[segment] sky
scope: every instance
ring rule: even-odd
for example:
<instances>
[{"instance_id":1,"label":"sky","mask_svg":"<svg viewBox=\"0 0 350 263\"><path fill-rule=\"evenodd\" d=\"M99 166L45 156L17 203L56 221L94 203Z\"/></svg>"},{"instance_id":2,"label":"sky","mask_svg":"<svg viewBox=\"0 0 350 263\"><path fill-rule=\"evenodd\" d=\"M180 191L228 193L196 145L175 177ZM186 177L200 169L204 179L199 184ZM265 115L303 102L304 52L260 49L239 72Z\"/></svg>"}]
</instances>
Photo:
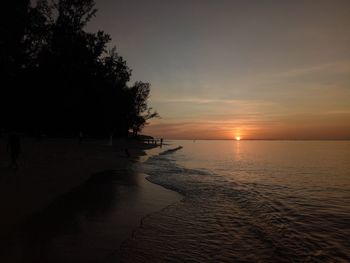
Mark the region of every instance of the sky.
<instances>
[{"instance_id":1,"label":"sky","mask_svg":"<svg viewBox=\"0 0 350 263\"><path fill-rule=\"evenodd\" d=\"M144 130L145 134L170 139L234 139L237 135L244 139L350 139L350 0L303 0L277 0L273 1L263 0L146 0L96 0L96 6L99 10L95 18L91 21L88 30L93 31L101 29L110 34L119 54L124 57L133 71L132 82L139 80L151 82L151 96L149 104L160 113L161 118L152 120Z\"/></svg>"}]
</instances>

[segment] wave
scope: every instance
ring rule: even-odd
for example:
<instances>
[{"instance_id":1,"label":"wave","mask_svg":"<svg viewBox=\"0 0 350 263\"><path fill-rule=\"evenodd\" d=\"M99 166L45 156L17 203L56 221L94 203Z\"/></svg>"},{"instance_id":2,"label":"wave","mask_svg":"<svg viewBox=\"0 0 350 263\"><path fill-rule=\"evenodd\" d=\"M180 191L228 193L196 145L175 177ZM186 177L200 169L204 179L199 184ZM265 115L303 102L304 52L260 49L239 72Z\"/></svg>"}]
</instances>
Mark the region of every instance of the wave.
<instances>
[{"instance_id":1,"label":"wave","mask_svg":"<svg viewBox=\"0 0 350 263\"><path fill-rule=\"evenodd\" d=\"M173 153L183 148L182 146L178 146L178 147L166 150L160 153L159 155L164 155Z\"/></svg>"},{"instance_id":2,"label":"wave","mask_svg":"<svg viewBox=\"0 0 350 263\"><path fill-rule=\"evenodd\" d=\"M166 208L158 213L151 215L144 220L132 239L125 243L120 252L121 262L181 262L185 259L194 262L339 262L349 260L349 247L342 241L347 240L346 222L348 218L333 210L307 209L309 198L296 197L292 195L292 189L286 186L263 183L244 183L233 180L204 168L194 169L182 166L178 162L179 158L191 158L176 151L183 148L179 146L165 151L148 159L144 164L149 181L178 192L186 196L183 200ZM329 212L336 224L330 224Z\"/></svg>"}]
</instances>

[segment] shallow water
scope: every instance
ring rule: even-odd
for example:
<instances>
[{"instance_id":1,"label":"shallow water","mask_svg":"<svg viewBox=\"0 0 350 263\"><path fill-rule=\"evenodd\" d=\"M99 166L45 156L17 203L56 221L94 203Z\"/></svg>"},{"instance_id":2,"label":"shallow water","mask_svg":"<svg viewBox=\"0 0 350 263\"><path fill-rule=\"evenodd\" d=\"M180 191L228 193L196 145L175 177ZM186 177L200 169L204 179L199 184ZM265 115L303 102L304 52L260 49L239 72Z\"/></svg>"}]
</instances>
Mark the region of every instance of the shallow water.
<instances>
[{"instance_id":1,"label":"shallow water","mask_svg":"<svg viewBox=\"0 0 350 263\"><path fill-rule=\"evenodd\" d=\"M182 145L183 149L153 156L140 167L150 175L149 180L184 194L185 198L181 201L145 218L134 236L122 245L118 256L122 262L254 262L350 262L350 141L173 141L171 146L163 147L163 151Z\"/></svg>"}]
</instances>

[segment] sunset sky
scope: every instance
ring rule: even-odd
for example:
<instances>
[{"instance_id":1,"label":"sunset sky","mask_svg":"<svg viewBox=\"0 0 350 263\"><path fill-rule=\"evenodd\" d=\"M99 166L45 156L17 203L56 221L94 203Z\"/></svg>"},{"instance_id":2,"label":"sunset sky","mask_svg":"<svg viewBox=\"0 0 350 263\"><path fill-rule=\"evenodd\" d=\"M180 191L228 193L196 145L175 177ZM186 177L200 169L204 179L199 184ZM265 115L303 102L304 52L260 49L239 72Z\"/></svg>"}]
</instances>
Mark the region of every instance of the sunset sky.
<instances>
[{"instance_id":1,"label":"sunset sky","mask_svg":"<svg viewBox=\"0 0 350 263\"><path fill-rule=\"evenodd\" d=\"M110 33L119 53L128 61L128 65L133 69L133 81L140 80L150 82L152 86L150 105L161 114L161 119L153 120L143 133L170 139L230 139L240 135L244 139L350 139L350 0L273 1L257 0L240 1L228 0L142 0L138 1L126 0L96 0L99 11L88 28L93 31L102 29Z\"/></svg>"}]
</instances>

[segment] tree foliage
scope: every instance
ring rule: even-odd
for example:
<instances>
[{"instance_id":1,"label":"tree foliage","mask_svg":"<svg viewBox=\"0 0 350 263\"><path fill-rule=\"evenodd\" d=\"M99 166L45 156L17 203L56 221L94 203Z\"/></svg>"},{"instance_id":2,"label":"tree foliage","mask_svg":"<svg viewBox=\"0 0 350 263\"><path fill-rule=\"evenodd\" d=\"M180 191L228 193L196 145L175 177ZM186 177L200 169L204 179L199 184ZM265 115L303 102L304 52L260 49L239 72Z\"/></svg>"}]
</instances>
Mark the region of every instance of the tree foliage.
<instances>
[{"instance_id":1,"label":"tree foliage","mask_svg":"<svg viewBox=\"0 0 350 263\"><path fill-rule=\"evenodd\" d=\"M130 111L133 135L136 136L138 132L140 132L145 125L147 124L147 120L154 118L159 116L157 112L152 112L152 108L148 107L147 103L150 93L150 84L138 81L131 87L130 92L131 104L130 102L131 107Z\"/></svg>"},{"instance_id":2,"label":"tree foliage","mask_svg":"<svg viewBox=\"0 0 350 263\"><path fill-rule=\"evenodd\" d=\"M130 130L136 135L144 126L148 119L159 116L147 104L150 92L150 84L141 82L137 82L130 87L131 70L124 59L117 52L115 47L108 51L107 47L111 40L110 36L102 30L95 33L85 32L85 27L91 19L95 16L97 11L93 0L38 0L35 6L30 6L29 0L7 1L9 10L16 10L15 16L9 20L1 19L1 71L6 84L3 93L6 100L1 106L1 111L3 116L2 129L19 129L26 132L41 133L56 135L72 135L82 131L86 134L99 135L114 133L121 136L127 135Z\"/></svg>"}]
</instances>

